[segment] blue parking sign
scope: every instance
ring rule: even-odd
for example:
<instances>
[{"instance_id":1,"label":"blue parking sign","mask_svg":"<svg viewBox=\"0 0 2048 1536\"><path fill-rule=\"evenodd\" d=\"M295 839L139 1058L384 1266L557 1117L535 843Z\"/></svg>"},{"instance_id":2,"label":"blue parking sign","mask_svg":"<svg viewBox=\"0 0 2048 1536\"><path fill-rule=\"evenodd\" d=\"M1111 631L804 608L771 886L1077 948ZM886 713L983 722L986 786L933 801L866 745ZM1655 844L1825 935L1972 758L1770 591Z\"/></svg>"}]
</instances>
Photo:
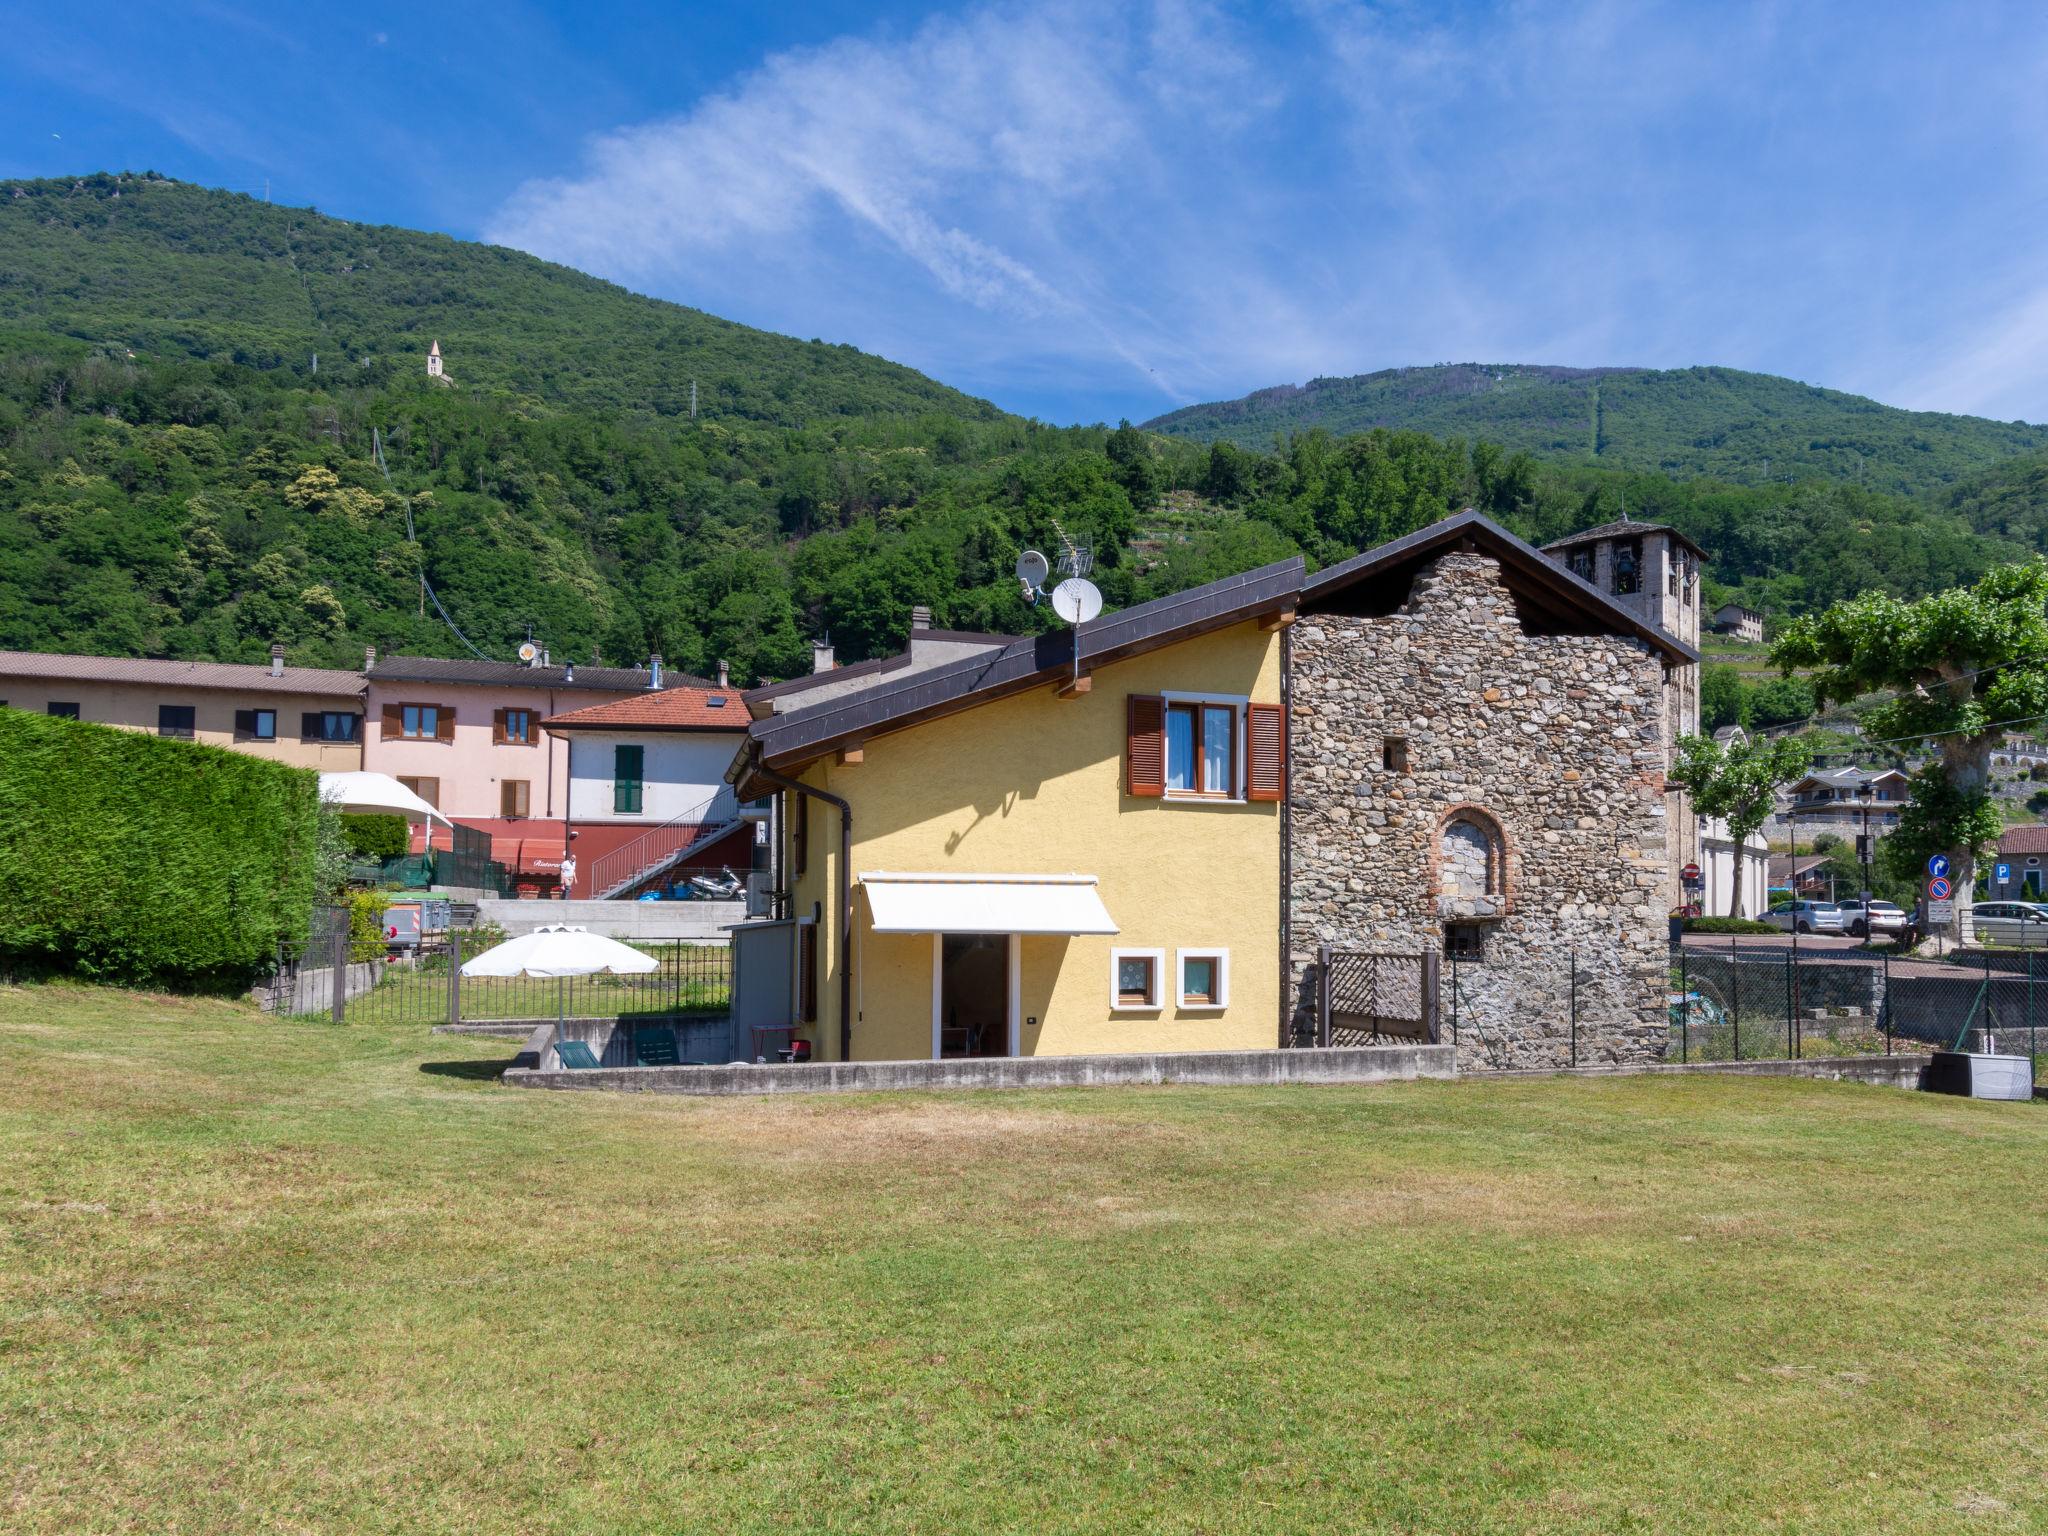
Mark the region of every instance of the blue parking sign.
<instances>
[{"instance_id":1,"label":"blue parking sign","mask_svg":"<svg viewBox=\"0 0 2048 1536\"><path fill-rule=\"evenodd\" d=\"M2009 881L2012 867L2007 863L1997 863L1995 867L1995 882L2002 884Z\"/></svg>"},{"instance_id":2,"label":"blue parking sign","mask_svg":"<svg viewBox=\"0 0 2048 1536\"><path fill-rule=\"evenodd\" d=\"M1943 878L1948 875L1950 866L1947 857L1943 854L1935 854L1929 858L1927 865L1928 872L1932 877Z\"/></svg>"}]
</instances>

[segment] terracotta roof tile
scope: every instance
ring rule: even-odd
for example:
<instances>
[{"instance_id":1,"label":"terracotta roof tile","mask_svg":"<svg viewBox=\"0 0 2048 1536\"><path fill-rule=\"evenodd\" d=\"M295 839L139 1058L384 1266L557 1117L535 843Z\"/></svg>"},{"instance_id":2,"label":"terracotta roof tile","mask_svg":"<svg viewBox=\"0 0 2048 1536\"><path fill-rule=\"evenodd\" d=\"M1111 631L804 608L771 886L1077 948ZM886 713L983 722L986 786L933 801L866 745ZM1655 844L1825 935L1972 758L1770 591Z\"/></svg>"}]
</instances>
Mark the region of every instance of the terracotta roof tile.
<instances>
[{"instance_id":1,"label":"terracotta roof tile","mask_svg":"<svg viewBox=\"0 0 2048 1536\"><path fill-rule=\"evenodd\" d=\"M1998 850L2001 855L2023 855L2048 854L2048 825L2026 825L2010 828L2003 833L1998 841Z\"/></svg>"},{"instance_id":2,"label":"terracotta roof tile","mask_svg":"<svg viewBox=\"0 0 2048 1536\"><path fill-rule=\"evenodd\" d=\"M738 689L675 687L555 715L541 722L549 730L745 730L750 718Z\"/></svg>"}]
</instances>

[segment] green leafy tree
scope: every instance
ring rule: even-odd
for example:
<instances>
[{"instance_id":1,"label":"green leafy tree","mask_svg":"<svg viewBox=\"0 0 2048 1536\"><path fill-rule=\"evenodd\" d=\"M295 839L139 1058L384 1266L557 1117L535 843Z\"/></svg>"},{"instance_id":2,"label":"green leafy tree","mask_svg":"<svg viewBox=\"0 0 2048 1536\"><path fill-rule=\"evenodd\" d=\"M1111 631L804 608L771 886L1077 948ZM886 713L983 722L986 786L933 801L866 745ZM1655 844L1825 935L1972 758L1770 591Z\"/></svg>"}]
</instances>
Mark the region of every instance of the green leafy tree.
<instances>
[{"instance_id":1,"label":"green leafy tree","mask_svg":"<svg viewBox=\"0 0 2048 1536\"><path fill-rule=\"evenodd\" d=\"M1795 737L1732 743L1725 747L1706 736L1682 737L1672 780L1687 789L1699 814L1724 820L1735 849L1736 865L1728 917L1741 917L1745 845L1771 814L1778 789L1804 774L1812 758L1807 744Z\"/></svg>"},{"instance_id":2,"label":"green leafy tree","mask_svg":"<svg viewBox=\"0 0 2048 1536\"><path fill-rule=\"evenodd\" d=\"M1875 591L1790 623L1771 649L1771 660L1782 667L1818 667L1811 683L1818 698L1842 701L1883 689L1894 695L1863 716L1871 738L1933 745L1938 757L1912 780L1912 799L1890 839L1898 856L1917 862L1937 852L1948 855L1955 889L1971 890L1977 861L2001 830L2001 819L1988 791L1991 754L2011 726L2048 713L2048 562L2038 558L1995 568L1967 587L1955 587L1909 603Z\"/></svg>"},{"instance_id":3,"label":"green leafy tree","mask_svg":"<svg viewBox=\"0 0 2048 1536\"><path fill-rule=\"evenodd\" d=\"M1759 685L1748 695L1747 710L1749 720L1759 728L1800 724L1812 718L1817 707L1813 688L1799 678L1781 677Z\"/></svg>"},{"instance_id":4,"label":"green leafy tree","mask_svg":"<svg viewBox=\"0 0 2048 1536\"><path fill-rule=\"evenodd\" d=\"M1709 734L1724 727L1743 724L1744 690L1740 675L1734 667L1707 665L1702 668L1700 698L1702 727Z\"/></svg>"}]
</instances>

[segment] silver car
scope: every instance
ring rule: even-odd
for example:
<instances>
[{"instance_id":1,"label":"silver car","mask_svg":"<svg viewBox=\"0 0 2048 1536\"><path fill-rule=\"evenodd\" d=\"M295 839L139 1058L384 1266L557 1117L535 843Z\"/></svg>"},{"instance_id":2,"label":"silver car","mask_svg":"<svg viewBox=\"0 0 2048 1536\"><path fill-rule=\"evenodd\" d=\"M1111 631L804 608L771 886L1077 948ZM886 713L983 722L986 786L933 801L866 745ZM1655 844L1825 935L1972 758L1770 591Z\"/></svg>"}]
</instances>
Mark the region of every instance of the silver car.
<instances>
[{"instance_id":1,"label":"silver car","mask_svg":"<svg viewBox=\"0 0 2048 1536\"><path fill-rule=\"evenodd\" d=\"M1764 914L1762 921L1785 931L1838 935L1845 932L1842 910L1833 903L1807 900L1783 901L1773 906Z\"/></svg>"},{"instance_id":2,"label":"silver car","mask_svg":"<svg viewBox=\"0 0 2048 1536\"><path fill-rule=\"evenodd\" d=\"M1977 942L2016 947L2048 949L2048 906L2031 902L1994 901L1977 903L1969 912L1969 929Z\"/></svg>"},{"instance_id":3,"label":"silver car","mask_svg":"<svg viewBox=\"0 0 2048 1536\"><path fill-rule=\"evenodd\" d=\"M1903 932L1908 922L1908 914L1896 904L1875 899L1867 903L1852 898L1838 904L1845 931L1856 937L1895 937Z\"/></svg>"}]
</instances>

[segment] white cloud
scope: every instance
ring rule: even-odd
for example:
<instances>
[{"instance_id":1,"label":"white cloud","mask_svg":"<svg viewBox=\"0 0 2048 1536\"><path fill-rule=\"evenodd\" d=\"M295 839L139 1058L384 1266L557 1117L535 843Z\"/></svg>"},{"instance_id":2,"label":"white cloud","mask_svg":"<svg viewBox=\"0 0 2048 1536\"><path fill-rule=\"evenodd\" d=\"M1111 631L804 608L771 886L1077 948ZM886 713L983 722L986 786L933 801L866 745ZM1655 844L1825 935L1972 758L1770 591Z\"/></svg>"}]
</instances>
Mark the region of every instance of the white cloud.
<instances>
[{"instance_id":1,"label":"white cloud","mask_svg":"<svg viewBox=\"0 0 2048 1536\"><path fill-rule=\"evenodd\" d=\"M2044 48L2020 18L1952 24L1905 5L1791 24L1772 2L1713 8L1607 0L1447 9L1308 0L1274 8L1221 0L1055 0L1052 5L990 4L915 29L775 55L674 117L625 127L589 143L576 174L524 184L489 223L489 237L751 323L852 341L1000 399L1120 398L1135 415L1283 381L1433 360L1737 365L1898 397L1910 378L1923 401L1964 410L2033 386L2027 352L2048 336L2048 297L2019 298L1992 324L1968 293L1981 224L2018 226L2025 257L2044 237L2020 169L2038 169Z\"/></svg>"}]
</instances>

